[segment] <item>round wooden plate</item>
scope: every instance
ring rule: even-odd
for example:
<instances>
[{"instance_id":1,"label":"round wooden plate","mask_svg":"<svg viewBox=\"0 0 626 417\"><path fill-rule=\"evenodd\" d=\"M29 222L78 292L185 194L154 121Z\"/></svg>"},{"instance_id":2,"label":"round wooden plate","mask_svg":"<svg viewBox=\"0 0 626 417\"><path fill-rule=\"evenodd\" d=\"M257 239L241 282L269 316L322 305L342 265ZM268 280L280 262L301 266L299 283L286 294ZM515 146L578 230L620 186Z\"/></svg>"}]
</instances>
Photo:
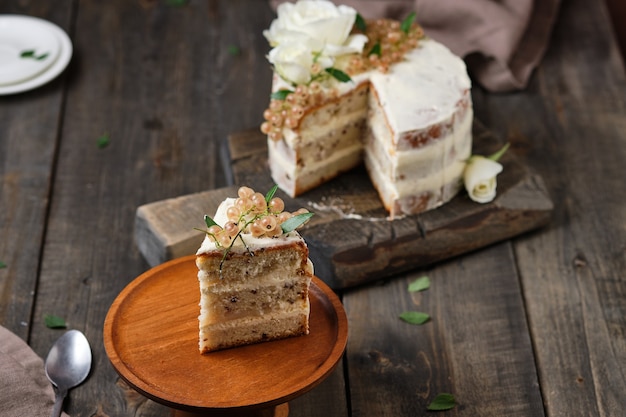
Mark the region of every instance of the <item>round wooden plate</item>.
<instances>
[{"instance_id":1,"label":"round wooden plate","mask_svg":"<svg viewBox=\"0 0 626 417\"><path fill-rule=\"evenodd\" d=\"M167 262L150 270L135 279L120 293L111 306L104 323L104 345L111 363L121 377L134 388L149 398L175 409L199 413L204 412L269 408L284 403L311 389L329 375L343 355L347 341L347 317L339 300L330 288L315 276L310 286L310 335L228 349L201 355L198 348L198 322L200 294L194 255Z\"/></svg>"}]
</instances>

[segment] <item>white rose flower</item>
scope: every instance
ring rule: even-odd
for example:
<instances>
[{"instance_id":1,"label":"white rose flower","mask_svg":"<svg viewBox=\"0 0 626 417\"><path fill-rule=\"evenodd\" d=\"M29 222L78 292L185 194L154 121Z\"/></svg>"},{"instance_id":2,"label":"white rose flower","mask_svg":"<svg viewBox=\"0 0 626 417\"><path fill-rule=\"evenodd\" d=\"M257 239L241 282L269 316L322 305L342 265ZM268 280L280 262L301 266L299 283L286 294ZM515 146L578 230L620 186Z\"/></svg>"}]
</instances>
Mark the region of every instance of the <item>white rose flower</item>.
<instances>
[{"instance_id":1,"label":"white rose flower","mask_svg":"<svg viewBox=\"0 0 626 417\"><path fill-rule=\"evenodd\" d=\"M296 33L304 34L312 39L319 41L320 49L314 49L315 52L321 52L321 48L328 49L322 54L330 56L347 53L361 52L367 39L364 35L350 35L357 13L355 9L344 5L338 6L329 1L323 0L302 0L294 4L286 2L278 6L277 11L278 18L272 22L270 29L263 32L272 47L287 41L291 42Z\"/></svg>"},{"instance_id":2,"label":"white rose flower","mask_svg":"<svg viewBox=\"0 0 626 417\"><path fill-rule=\"evenodd\" d=\"M295 84L306 84L311 81L312 76L311 69L314 63L314 56L312 49L307 42L297 42L292 43L284 43L279 45L271 50L268 55L269 62L273 64L274 68L282 78ZM327 58L318 58L315 62L323 69L333 66L333 61Z\"/></svg>"},{"instance_id":3,"label":"white rose flower","mask_svg":"<svg viewBox=\"0 0 626 417\"><path fill-rule=\"evenodd\" d=\"M465 187L471 199L479 203L487 203L493 200L496 195L496 185L497 187L496 177L503 169L501 164L489 158L476 155L470 158L465 168L463 177Z\"/></svg>"}]
</instances>

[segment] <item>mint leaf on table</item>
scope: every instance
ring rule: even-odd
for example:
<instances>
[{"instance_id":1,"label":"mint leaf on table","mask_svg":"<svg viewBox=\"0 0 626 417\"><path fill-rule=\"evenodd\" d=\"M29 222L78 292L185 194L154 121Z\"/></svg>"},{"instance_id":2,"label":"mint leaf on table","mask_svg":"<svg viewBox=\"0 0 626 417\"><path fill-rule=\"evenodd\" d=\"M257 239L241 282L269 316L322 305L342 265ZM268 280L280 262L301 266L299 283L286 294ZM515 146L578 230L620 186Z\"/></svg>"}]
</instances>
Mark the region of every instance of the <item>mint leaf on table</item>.
<instances>
[{"instance_id":1,"label":"mint leaf on table","mask_svg":"<svg viewBox=\"0 0 626 417\"><path fill-rule=\"evenodd\" d=\"M7 266L7 264L1 261L0 262L0 269L8 267Z\"/></svg>"},{"instance_id":2,"label":"mint leaf on table","mask_svg":"<svg viewBox=\"0 0 626 417\"><path fill-rule=\"evenodd\" d=\"M67 328L67 325L64 319L58 316L50 314L45 314L44 316L44 320L46 327L53 329Z\"/></svg>"},{"instance_id":3,"label":"mint leaf on table","mask_svg":"<svg viewBox=\"0 0 626 417\"><path fill-rule=\"evenodd\" d=\"M432 402L428 405L427 409L431 411L443 411L448 410L454 408L456 404L455 399L453 395L448 393L441 393L436 396Z\"/></svg>"},{"instance_id":4,"label":"mint leaf on table","mask_svg":"<svg viewBox=\"0 0 626 417\"><path fill-rule=\"evenodd\" d=\"M97 139L97 145L100 149L104 148L108 146L110 142L110 137L108 133L106 133L102 135Z\"/></svg>"},{"instance_id":5,"label":"mint leaf on table","mask_svg":"<svg viewBox=\"0 0 626 417\"><path fill-rule=\"evenodd\" d=\"M430 281L428 277L427 276L423 276L419 278L418 278L410 284L409 283L408 290L410 292L416 292L423 291L428 289L430 285Z\"/></svg>"},{"instance_id":6,"label":"mint leaf on table","mask_svg":"<svg viewBox=\"0 0 626 417\"><path fill-rule=\"evenodd\" d=\"M399 317L402 320L410 324L419 325L423 324L430 320L430 316L426 313L415 311L408 311L400 314Z\"/></svg>"}]
</instances>

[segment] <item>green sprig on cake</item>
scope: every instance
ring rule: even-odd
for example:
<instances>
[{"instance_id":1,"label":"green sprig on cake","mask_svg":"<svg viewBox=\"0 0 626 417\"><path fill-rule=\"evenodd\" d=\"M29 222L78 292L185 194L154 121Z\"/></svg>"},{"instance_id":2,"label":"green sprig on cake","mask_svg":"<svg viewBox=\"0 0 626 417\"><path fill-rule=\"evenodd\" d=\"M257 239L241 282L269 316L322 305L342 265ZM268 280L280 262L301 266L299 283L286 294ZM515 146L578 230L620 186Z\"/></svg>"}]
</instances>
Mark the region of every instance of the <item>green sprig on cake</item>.
<instances>
[{"instance_id":1,"label":"green sprig on cake","mask_svg":"<svg viewBox=\"0 0 626 417\"><path fill-rule=\"evenodd\" d=\"M208 230L202 230L217 247L223 249L223 257L220 266L220 272L223 264L237 239L247 248L244 236L248 235L254 238L271 237L277 237L291 232L301 227L314 215L306 209L302 208L294 212L284 211L285 207L284 201L279 197L274 196L278 188L276 185L264 195L247 186L239 187L238 196L233 205L227 208L226 213L228 221L221 227L214 219L207 215L203 217Z\"/></svg>"}]
</instances>

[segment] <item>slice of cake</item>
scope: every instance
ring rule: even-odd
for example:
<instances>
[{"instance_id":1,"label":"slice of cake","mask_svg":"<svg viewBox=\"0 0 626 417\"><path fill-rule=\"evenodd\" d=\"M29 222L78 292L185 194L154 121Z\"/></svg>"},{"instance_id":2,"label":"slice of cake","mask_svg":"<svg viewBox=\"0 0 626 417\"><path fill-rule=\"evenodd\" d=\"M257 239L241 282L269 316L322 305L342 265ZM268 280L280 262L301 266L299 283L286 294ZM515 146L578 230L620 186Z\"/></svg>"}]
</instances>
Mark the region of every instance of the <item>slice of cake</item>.
<instances>
[{"instance_id":1,"label":"slice of cake","mask_svg":"<svg viewBox=\"0 0 626 417\"><path fill-rule=\"evenodd\" d=\"M311 215L303 209L293 213L284 211L284 202L273 194L276 188L265 196L247 187L241 187L238 192L239 198L227 198L219 207L213 219L205 217L207 228L205 238L196 255L196 261L201 295L199 323L199 348L201 353L248 344L307 334L309 330L309 304L308 291L314 268L308 257L307 245L295 229L306 222Z\"/></svg>"},{"instance_id":2,"label":"slice of cake","mask_svg":"<svg viewBox=\"0 0 626 417\"><path fill-rule=\"evenodd\" d=\"M471 132L473 115L470 91L471 84L464 62L442 45L426 37L411 16L402 22L385 19L364 22L351 7L336 6L329 1L301 1L295 4L283 3L278 7L278 17L265 34L273 48L268 56L274 68L272 98L261 130L268 135L268 158L272 178L288 195L297 196L350 169L364 161L372 182L391 218L432 209L452 199L461 188L463 169L471 151L472 139ZM307 61L308 53L314 58Z\"/></svg>"}]
</instances>

